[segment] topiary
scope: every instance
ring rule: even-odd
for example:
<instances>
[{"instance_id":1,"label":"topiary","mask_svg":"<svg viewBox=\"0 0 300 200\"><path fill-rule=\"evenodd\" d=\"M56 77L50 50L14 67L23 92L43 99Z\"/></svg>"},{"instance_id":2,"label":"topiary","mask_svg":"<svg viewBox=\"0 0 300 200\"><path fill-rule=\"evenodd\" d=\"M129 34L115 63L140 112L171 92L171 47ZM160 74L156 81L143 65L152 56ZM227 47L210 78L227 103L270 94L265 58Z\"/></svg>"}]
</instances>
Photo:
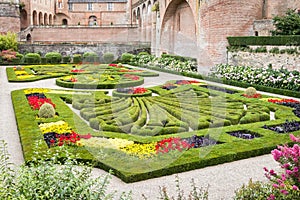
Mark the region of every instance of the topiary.
<instances>
[{"instance_id":1,"label":"topiary","mask_svg":"<svg viewBox=\"0 0 300 200\"><path fill-rule=\"evenodd\" d=\"M104 53L103 58L104 62L107 64L112 63L114 59L114 54L112 53L106 52L108 53Z\"/></svg>"},{"instance_id":2,"label":"topiary","mask_svg":"<svg viewBox=\"0 0 300 200\"><path fill-rule=\"evenodd\" d=\"M50 63L54 64L61 63L62 59L62 57L61 53L57 52L49 52L44 56L47 58L47 62Z\"/></svg>"},{"instance_id":3,"label":"topiary","mask_svg":"<svg viewBox=\"0 0 300 200\"><path fill-rule=\"evenodd\" d=\"M248 96L252 96L256 94L257 92L255 88L253 87L249 87L245 90L245 94Z\"/></svg>"},{"instance_id":4,"label":"topiary","mask_svg":"<svg viewBox=\"0 0 300 200\"><path fill-rule=\"evenodd\" d=\"M40 108L38 113L39 117L44 118L53 118L55 115L55 110L53 106L54 105L52 105L49 103L44 103Z\"/></svg>"}]
</instances>

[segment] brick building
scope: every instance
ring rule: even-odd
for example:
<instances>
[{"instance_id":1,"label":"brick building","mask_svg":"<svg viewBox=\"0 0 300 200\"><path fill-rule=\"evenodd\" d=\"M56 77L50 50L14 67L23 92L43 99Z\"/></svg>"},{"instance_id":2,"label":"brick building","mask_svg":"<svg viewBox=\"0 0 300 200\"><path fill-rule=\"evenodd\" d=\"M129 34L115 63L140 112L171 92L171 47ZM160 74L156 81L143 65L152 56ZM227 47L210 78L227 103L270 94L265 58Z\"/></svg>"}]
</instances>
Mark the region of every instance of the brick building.
<instances>
[{"instance_id":1,"label":"brick building","mask_svg":"<svg viewBox=\"0 0 300 200\"><path fill-rule=\"evenodd\" d=\"M32 43L76 43L80 42L95 43L151 43L151 51L158 56L163 52L197 58L200 66L209 66L226 61L227 36L254 35L268 35L273 26L271 19L276 15L283 15L288 8L300 9L300 0L208 0L25 0L15 1L7 0L0 4L0 9L9 6L9 12L1 12L0 18L1 22L1 33L10 30L17 32L21 29L20 40Z\"/></svg>"}]
</instances>

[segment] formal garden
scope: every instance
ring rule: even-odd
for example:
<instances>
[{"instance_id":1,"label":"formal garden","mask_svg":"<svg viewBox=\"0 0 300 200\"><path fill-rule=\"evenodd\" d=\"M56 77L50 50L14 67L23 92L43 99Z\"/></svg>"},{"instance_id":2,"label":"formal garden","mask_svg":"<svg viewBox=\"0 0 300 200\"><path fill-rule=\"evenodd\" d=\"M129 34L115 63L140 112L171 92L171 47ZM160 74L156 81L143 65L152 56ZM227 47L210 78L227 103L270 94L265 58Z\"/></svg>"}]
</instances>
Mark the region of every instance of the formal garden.
<instances>
[{"instance_id":1,"label":"formal garden","mask_svg":"<svg viewBox=\"0 0 300 200\"><path fill-rule=\"evenodd\" d=\"M296 199L300 197L299 171L300 113L300 102L293 97L300 98L300 71L290 71L286 69L273 69L269 65L261 69L256 69L246 66L232 66L225 64L216 65L208 76L197 73L197 62L191 58L165 54L158 58L145 52L135 55L127 53L116 59L109 53L100 58L94 52L87 52L83 55L63 56L57 52L50 52L43 56L37 53L21 54L13 47L2 47L0 64L7 66L6 71L9 82L22 83L51 79L62 89L40 88L29 88L12 91L11 96L25 162L20 171L16 172L6 164L10 157L3 151L1 155L1 182L0 195L5 199L27 199L38 198L37 194L42 194L41 199L56 199L67 198L98 199L113 198L106 192L109 182L108 177L93 179L89 176L91 168L85 166L97 167L112 173L126 183L130 183L182 172L271 153L282 169L279 173L265 167L265 173L270 182L252 182L236 191L236 199ZM193 78L188 80L173 80L151 87L143 87L144 78L159 76L154 70L177 74ZM208 192L194 186L190 194L191 199L207 199ZM244 87L244 91L208 83L206 80ZM262 91L289 96L291 98L280 98L258 92ZM36 185L39 191L31 192L30 184ZM119 199L130 199L130 193L125 194ZM74 170L74 165L82 166L83 170ZM13 35L7 35L6 40L13 40ZM171 199L162 192L162 199ZM62 170L58 170L57 164L62 164ZM55 179L52 173L58 174ZM42 171L43 177L38 176Z\"/></svg>"}]
</instances>

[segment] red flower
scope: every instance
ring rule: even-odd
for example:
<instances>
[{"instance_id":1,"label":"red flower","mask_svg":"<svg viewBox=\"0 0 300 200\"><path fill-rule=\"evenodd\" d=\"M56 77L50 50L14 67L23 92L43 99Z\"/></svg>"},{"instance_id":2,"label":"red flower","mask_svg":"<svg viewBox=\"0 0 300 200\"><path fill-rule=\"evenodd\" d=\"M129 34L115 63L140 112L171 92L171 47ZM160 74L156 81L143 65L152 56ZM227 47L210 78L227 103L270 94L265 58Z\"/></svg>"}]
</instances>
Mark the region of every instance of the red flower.
<instances>
[{"instance_id":1,"label":"red flower","mask_svg":"<svg viewBox=\"0 0 300 200\"><path fill-rule=\"evenodd\" d=\"M248 96L250 95L243 94L244 97L249 98L261 98L261 94L257 93L253 95Z\"/></svg>"}]
</instances>

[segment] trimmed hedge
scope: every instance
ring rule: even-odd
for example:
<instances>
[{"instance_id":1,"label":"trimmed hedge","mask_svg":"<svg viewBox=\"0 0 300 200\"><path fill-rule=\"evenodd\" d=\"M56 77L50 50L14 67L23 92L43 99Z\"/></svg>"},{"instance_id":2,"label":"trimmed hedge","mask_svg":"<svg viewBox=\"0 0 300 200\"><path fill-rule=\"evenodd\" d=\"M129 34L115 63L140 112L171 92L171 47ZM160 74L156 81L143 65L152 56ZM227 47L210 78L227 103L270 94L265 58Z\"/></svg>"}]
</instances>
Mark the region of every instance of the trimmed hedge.
<instances>
[{"instance_id":1,"label":"trimmed hedge","mask_svg":"<svg viewBox=\"0 0 300 200\"><path fill-rule=\"evenodd\" d=\"M267 45L273 45L275 46L280 45L284 46L295 45L300 45L300 36L292 35L294 36L245 36L231 37L227 37L227 38L229 45L234 46L243 46L256 45L260 46Z\"/></svg>"},{"instance_id":2,"label":"trimmed hedge","mask_svg":"<svg viewBox=\"0 0 300 200\"><path fill-rule=\"evenodd\" d=\"M70 82L65 81L61 79L60 78L56 79L56 85L67 88L82 89L108 89L121 88L132 87L142 85L144 82L144 78L140 76L139 80L134 80L125 82L107 83L94 83L90 84L88 83Z\"/></svg>"}]
</instances>

